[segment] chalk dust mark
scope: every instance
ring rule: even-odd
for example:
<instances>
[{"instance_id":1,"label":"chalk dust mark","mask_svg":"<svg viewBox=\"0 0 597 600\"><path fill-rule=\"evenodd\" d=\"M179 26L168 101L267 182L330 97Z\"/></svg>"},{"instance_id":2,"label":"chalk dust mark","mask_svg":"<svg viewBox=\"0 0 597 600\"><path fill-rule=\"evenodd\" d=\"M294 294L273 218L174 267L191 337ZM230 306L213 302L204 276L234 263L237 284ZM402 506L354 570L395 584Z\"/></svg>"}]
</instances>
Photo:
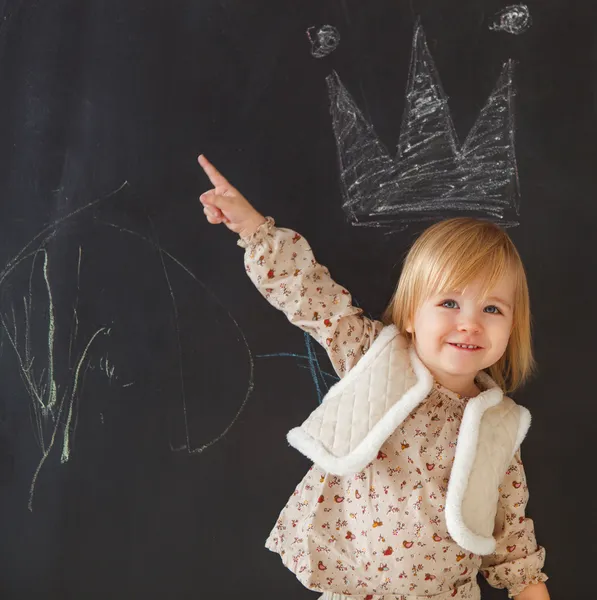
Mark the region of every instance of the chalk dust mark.
<instances>
[{"instance_id":1,"label":"chalk dust mark","mask_svg":"<svg viewBox=\"0 0 597 600\"><path fill-rule=\"evenodd\" d=\"M18 313L13 300L9 313L0 313L0 322L2 330L2 341L6 338L16 357L20 376L31 402L34 435L41 452L41 458L33 474L29 492L28 508L32 512L35 488L38 477L58 438L62 436L61 462L67 462L71 453L71 434L75 433L77 420L74 408L80 389L81 371L88 368L88 355L91 345L100 333L110 333L103 328L96 331L88 341L81 355L77 357L74 373L69 372L59 384L59 374L56 370L55 341L59 326L56 316L49 255L46 248L62 225L76 216L115 195L127 185L126 180L118 189L79 208L52 222L35 235L17 254L8 261L0 272L0 288L17 267L30 259L31 263L28 285L28 294L22 297L22 307ZM33 281L38 270L37 259L39 255L44 256L40 274L45 290L45 303L46 327L46 353L42 356L33 356L32 316L34 308ZM73 332L71 326L71 338L69 348L69 366L73 353L73 343L76 339L77 329ZM77 290L79 286L82 249L79 247L79 260L77 274ZM76 322L76 304L73 311Z\"/></svg>"},{"instance_id":2,"label":"chalk dust mark","mask_svg":"<svg viewBox=\"0 0 597 600\"><path fill-rule=\"evenodd\" d=\"M54 377L54 349L55 325L54 306L48 272L48 254L44 249L44 264L43 273L49 299L48 304L48 377L49 397L45 408L48 412L53 409L56 402L57 392L56 383Z\"/></svg>"},{"instance_id":3,"label":"chalk dust mark","mask_svg":"<svg viewBox=\"0 0 597 600\"><path fill-rule=\"evenodd\" d=\"M340 33L336 28L330 25L324 25L318 29L313 26L308 28L306 32L311 45L311 54L316 58L322 58L328 55L336 49L340 41Z\"/></svg>"},{"instance_id":4,"label":"chalk dust mark","mask_svg":"<svg viewBox=\"0 0 597 600\"><path fill-rule=\"evenodd\" d=\"M225 309L220 301L205 283L198 278L191 270L165 249L157 242L135 231L107 221L96 219L97 222L134 236L148 243L158 252L172 303L175 321L180 369L179 374L181 389L181 400L185 433L185 445L174 446L169 441L172 451L181 451L185 450L190 454L200 454L223 439L235 424L245 408L254 387L254 360L245 335L237 322L229 311ZM245 396L230 423L212 440L198 446L193 445L187 411L188 407L182 363L182 351L180 339L180 328L178 320L178 307L164 258L165 256L184 271L220 306L226 310L227 315L238 331L246 349L249 362L249 374L247 390Z\"/></svg>"},{"instance_id":5,"label":"chalk dust mark","mask_svg":"<svg viewBox=\"0 0 597 600\"><path fill-rule=\"evenodd\" d=\"M79 245L79 251L77 267L77 289L73 311L73 315L71 323L71 330L69 342L69 351L68 360L69 368L72 364L72 349L73 339L77 338L79 324L78 317L78 306L80 290L80 276L82 249Z\"/></svg>"},{"instance_id":6,"label":"chalk dust mark","mask_svg":"<svg viewBox=\"0 0 597 600\"><path fill-rule=\"evenodd\" d=\"M500 77L463 144L459 144L444 91L426 42L422 27L418 21L415 26L402 125L395 156L391 156L376 134L372 125L363 115L335 72L327 78L334 134L336 138L343 198L343 208L353 225L385 228L396 231L412 222L432 220L466 214L498 222L504 226L518 225L517 217L519 210L519 186L514 146L513 83L514 62L510 60L503 65Z\"/></svg>"},{"instance_id":7,"label":"chalk dust mark","mask_svg":"<svg viewBox=\"0 0 597 600\"><path fill-rule=\"evenodd\" d=\"M115 365L109 361L108 355L104 356L106 357L101 357L99 363L99 367L101 372L105 374L108 379L111 385L114 379L118 379L118 377L115 373L116 369Z\"/></svg>"},{"instance_id":8,"label":"chalk dust mark","mask_svg":"<svg viewBox=\"0 0 597 600\"><path fill-rule=\"evenodd\" d=\"M81 379L80 392L78 396L80 398L82 395L88 371L93 368L92 367L91 361L87 361L83 374ZM76 410L75 413L75 419L74 423L72 427L72 445L74 446L78 424L79 416L80 411ZM106 334L110 333L107 330Z\"/></svg>"},{"instance_id":9,"label":"chalk dust mark","mask_svg":"<svg viewBox=\"0 0 597 600\"><path fill-rule=\"evenodd\" d=\"M509 6L500 11L495 15L493 23L489 27L490 30L497 31L504 31L511 34L516 35L522 34L530 28L532 21L528 7L524 4L518 4Z\"/></svg>"},{"instance_id":10,"label":"chalk dust mark","mask_svg":"<svg viewBox=\"0 0 597 600\"><path fill-rule=\"evenodd\" d=\"M77 392L77 388L79 384L79 378L81 367L87 356L89 348L97 336L105 330L105 328L101 328L95 332L87 344L82 355L79 360L76 367L74 379L70 396L69 410L67 420L64 429L63 448L61 458L62 463L68 461L70 454L70 448L69 444L70 434L70 427L72 419L73 405ZM107 335L110 332L106 332Z\"/></svg>"},{"instance_id":11,"label":"chalk dust mark","mask_svg":"<svg viewBox=\"0 0 597 600\"><path fill-rule=\"evenodd\" d=\"M68 461L71 450L70 437L73 426L74 406L78 393L81 370L86 363L89 349L95 338L106 329L102 327L91 336L77 362L74 374L68 374L63 383L63 391L59 400L59 387L56 376L54 345L57 325L56 321L48 252L44 247L33 256L31 272L29 278L29 296L23 298L23 314L21 318L12 304L10 315L5 313L0 316L2 328L14 351L19 367L20 375L31 401L38 443L42 452L42 457L35 471L30 487L28 508L32 510L35 486L39 472L53 448L60 431L62 436L61 463ZM34 302L32 287L37 254L43 254L42 276L47 294L45 315L47 315L47 356L35 358L32 354L32 330L31 325ZM23 334L19 322L23 324Z\"/></svg>"}]
</instances>

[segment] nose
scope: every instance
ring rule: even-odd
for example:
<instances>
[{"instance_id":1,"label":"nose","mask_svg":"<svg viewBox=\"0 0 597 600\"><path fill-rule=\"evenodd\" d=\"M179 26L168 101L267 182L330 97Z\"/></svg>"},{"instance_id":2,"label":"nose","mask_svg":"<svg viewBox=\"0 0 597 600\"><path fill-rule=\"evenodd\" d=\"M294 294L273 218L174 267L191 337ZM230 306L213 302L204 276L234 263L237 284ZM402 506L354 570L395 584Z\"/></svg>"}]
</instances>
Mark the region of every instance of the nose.
<instances>
[{"instance_id":1,"label":"nose","mask_svg":"<svg viewBox=\"0 0 597 600\"><path fill-rule=\"evenodd\" d=\"M462 332L475 333L479 333L481 329L481 326L478 319L474 315L466 314L461 312L459 321L457 325L458 330Z\"/></svg>"}]
</instances>

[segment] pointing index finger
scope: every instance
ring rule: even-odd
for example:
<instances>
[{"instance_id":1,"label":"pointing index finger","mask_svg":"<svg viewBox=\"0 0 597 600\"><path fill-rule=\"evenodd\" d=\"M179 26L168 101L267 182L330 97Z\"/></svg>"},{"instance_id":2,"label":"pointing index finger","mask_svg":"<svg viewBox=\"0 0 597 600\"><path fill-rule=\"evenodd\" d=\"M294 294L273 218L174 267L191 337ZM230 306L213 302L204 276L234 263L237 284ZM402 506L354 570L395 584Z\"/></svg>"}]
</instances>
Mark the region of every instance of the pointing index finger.
<instances>
[{"instance_id":1,"label":"pointing index finger","mask_svg":"<svg viewBox=\"0 0 597 600\"><path fill-rule=\"evenodd\" d=\"M204 155L200 155L198 158L198 162L205 172L214 187L230 185L224 176L220 174L218 170L208 161Z\"/></svg>"}]
</instances>

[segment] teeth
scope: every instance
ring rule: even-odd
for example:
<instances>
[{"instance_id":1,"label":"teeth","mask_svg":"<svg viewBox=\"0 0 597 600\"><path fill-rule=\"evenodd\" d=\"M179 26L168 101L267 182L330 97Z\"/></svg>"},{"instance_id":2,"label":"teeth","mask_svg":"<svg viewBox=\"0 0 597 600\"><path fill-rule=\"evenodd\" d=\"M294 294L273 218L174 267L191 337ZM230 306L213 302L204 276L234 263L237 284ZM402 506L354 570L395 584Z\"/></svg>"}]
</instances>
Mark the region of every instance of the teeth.
<instances>
[{"instance_id":1,"label":"teeth","mask_svg":"<svg viewBox=\"0 0 597 600\"><path fill-rule=\"evenodd\" d=\"M469 349L474 349L479 347L473 345L455 344L458 347Z\"/></svg>"}]
</instances>

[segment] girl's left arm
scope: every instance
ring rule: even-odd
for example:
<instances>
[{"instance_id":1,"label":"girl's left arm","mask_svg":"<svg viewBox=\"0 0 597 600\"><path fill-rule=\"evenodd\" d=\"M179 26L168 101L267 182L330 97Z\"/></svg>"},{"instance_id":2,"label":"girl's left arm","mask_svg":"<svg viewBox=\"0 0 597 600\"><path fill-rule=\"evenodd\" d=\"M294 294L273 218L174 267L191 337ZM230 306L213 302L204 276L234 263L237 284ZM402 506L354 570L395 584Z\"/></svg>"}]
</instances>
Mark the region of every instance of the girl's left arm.
<instances>
[{"instance_id":1,"label":"girl's left arm","mask_svg":"<svg viewBox=\"0 0 597 600\"><path fill-rule=\"evenodd\" d=\"M495 524L494 535L497 541L495 553L483 557L481 571L491 586L498 588L507 588L509 597L518 600L550 600L545 583L547 577L542 571L545 559L545 550L536 543L533 521L525 515L529 494L523 464L518 450L501 484L499 501Z\"/></svg>"},{"instance_id":2,"label":"girl's left arm","mask_svg":"<svg viewBox=\"0 0 597 600\"><path fill-rule=\"evenodd\" d=\"M515 600L551 600L545 583L540 583L538 584L532 584L525 588L522 593L519 594L514 597Z\"/></svg>"}]
</instances>

